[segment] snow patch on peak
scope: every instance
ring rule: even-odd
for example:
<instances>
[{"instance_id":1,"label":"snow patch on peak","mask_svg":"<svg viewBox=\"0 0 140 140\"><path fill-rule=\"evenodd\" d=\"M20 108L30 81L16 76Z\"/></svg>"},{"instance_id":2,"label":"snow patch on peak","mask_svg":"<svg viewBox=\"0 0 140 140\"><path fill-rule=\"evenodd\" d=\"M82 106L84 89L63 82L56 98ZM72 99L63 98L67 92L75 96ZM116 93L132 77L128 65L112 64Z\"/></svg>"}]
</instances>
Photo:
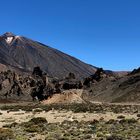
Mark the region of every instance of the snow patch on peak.
<instances>
[{"instance_id":1,"label":"snow patch on peak","mask_svg":"<svg viewBox=\"0 0 140 140\"><path fill-rule=\"evenodd\" d=\"M20 39L22 37L18 36L15 36L15 39Z\"/></svg>"},{"instance_id":2,"label":"snow patch on peak","mask_svg":"<svg viewBox=\"0 0 140 140\"><path fill-rule=\"evenodd\" d=\"M16 38L20 38L20 36L15 36Z\"/></svg>"},{"instance_id":3,"label":"snow patch on peak","mask_svg":"<svg viewBox=\"0 0 140 140\"><path fill-rule=\"evenodd\" d=\"M6 40L6 41L9 45L12 41L14 37L7 37Z\"/></svg>"}]
</instances>

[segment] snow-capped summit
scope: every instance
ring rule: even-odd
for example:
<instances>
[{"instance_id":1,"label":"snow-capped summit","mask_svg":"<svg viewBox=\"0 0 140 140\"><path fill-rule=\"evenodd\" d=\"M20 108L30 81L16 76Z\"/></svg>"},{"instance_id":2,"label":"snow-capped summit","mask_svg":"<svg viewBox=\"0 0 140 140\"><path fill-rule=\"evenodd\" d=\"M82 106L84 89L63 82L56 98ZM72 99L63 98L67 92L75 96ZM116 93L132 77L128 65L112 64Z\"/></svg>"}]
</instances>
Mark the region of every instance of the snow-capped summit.
<instances>
[{"instance_id":1,"label":"snow-capped summit","mask_svg":"<svg viewBox=\"0 0 140 140\"><path fill-rule=\"evenodd\" d=\"M17 35L15 35L11 32L6 32L6 33L2 35L2 36L9 45L12 41L13 41L16 36Z\"/></svg>"}]
</instances>

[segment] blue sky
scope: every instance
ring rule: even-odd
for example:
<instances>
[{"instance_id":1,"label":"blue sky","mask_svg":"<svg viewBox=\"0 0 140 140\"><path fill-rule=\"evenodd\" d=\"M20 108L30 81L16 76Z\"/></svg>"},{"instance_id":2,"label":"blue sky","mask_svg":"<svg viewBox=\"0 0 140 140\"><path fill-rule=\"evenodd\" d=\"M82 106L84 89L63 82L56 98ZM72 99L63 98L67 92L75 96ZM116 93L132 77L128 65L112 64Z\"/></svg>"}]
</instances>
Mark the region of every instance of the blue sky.
<instances>
[{"instance_id":1,"label":"blue sky","mask_svg":"<svg viewBox=\"0 0 140 140\"><path fill-rule=\"evenodd\" d=\"M0 34L9 31L14 33L18 35L22 35L44 43L71 55L80 59L85 62L106 69L117 70L131 70L140 66L140 0L5 0L0 0Z\"/></svg>"}]
</instances>

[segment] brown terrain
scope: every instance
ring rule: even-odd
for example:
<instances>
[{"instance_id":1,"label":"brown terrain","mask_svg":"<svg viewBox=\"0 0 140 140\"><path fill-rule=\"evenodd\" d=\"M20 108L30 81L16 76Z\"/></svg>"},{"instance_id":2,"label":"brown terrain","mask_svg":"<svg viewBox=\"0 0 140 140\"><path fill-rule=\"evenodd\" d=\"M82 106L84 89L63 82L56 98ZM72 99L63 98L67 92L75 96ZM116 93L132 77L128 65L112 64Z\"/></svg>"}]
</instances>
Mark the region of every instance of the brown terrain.
<instances>
[{"instance_id":1,"label":"brown terrain","mask_svg":"<svg viewBox=\"0 0 140 140\"><path fill-rule=\"evenodd\" d=\"M79 60L48 46L42 44L36 41L33 41L25 37L17 36L13 34L8 32L0 37L0 66L1 70L0 77L0 99L4 101L6 100L9 101L28 101L37 100L41 101L47 99L46 103L60 102L64 103L89 101L92 102L118 102L125 103L129 102L134 103L140 103L140 95L139 97L140 89L140 71L138 68L132 72L115 72L104 70L101 68L94 67L90 65L84 63Z\"/></svg>"},{"instance_id":2,"label":"brown terrain","mask_svg":"<svg viewBox=\"0 0 140 140\"><path fill-rule=\"evenodd\" d=\"M140 68L136 69L131 72L115 72L92 66L84 63L79 60L48 46L21 36L17 36L11 33L6 33L0 37L0 140L87 140L140 140Z\"/></svg>"},{"instance_id":3,"label":"brown terrain","mask_svg":"<svg viewBox=\"0 0 140 140\"><path fill-rule=\"evenodd\" d=\"M91 84L88 90L90 92L85 92L85 94L84 96L88 97L89 94L89 96L92 101L107 102L111 102L132 103L140 103L140 68L136 70L135 70L130 73L126 75L121 77L117 77L109 76L105 77L101 80L97 82L91 83Z\"/></svg>"}]
</instances>

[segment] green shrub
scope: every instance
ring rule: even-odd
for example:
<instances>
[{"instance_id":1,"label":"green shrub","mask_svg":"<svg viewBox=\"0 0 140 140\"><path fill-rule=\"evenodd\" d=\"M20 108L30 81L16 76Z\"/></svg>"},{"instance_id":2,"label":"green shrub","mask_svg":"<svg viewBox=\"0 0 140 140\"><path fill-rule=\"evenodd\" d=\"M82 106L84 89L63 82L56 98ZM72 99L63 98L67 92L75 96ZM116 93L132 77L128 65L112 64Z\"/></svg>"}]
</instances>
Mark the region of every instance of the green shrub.
<instances>
[{"instance_id":1,"label":"green shrub","mask_svg":"<svg viewBox=\"0 0 140 140\"><path fill-rule=\"evenodd\" d=\"M10 129L4 128L0 128L0 140L5 140L14 139L14 135L12 130Z\"/></svg>"},{"instance_id":2,"label":"green shrub","mask_svg":"<svg viewBox=\"0 0 140 140\"><path fill-rule=\"evenodd\" d=\"M16 126L17 125L19 124L15 122L10 124L5 124L3 127L11 128Z\"/></svg>"},{"instance_id":3,"label":"green shrub","mask_svg":"<svg viewBox=\"0 0 140 140\"><path fill-rule=\"evenodd\" d=\"M29 122L36 124L44 123L48 123L46 119L47 118L40 117L36 117L38 118L32 118Z\"/></svg>"},{"instance_id":4,"label":"green shrub","mask_svg":"<svg viewBox=\"0 0 140 140\"><path fill-rule=\"evenodd\" d=\"M28 125L28 127L24 127L26 128L24 130L30 133L39 132L43 131L42 130L42 127L41 127L37 125Z\"/></svg>"},{"instance_id":5,"label":"green shrub","mask_svg":"<svg viewBox=\"0 0 140 140\"><path fill-rule=\"evenodd\" d=\"M23 136L18 136L17 135L16 140L29 140Z\"/></svg>"},{"instance_id":6,"label":"green shrub","mask_svg":"<svg viewBox=\"0 0 140 140\"><path fill-rule=\"evenodd\" d=\"M120 119L125 119L125 116L121 115L116 118Z\"/></svg>"},{"instance_id":7,"label":"green shrub","mask_svg":"<svg viewBox=\"0 0 140 140\"><path fill-rule=\"evenodd\" d=\"M23 126L25 131L29 132L30 133L39 132L43 131L45 127L44 124L48 123L46 119L42 117L38 117L36 118L32 118L30 121L22 123L21 126Z\"/></svg>"},{"instance_id":8,"label":"green shrub","mask_svg":"<svg viewBox=\"0 0 140 140\"><path fill-rule=\"evenodd\" d=\"M108 136L107 135L106 140L123 140L121 137L113 134L114 135Z\"/></svg>"},{"instance_id":9,"label":"green shrub","mask_svg":"<svg viewBox=\"0 0 140 140\"><path fill-rule=\"evenodd\" d=\"M122 123L126 123L130 124L133 123L137 123L137 120L133 118L129 119L123 119L118 122Z\"/></svg>"}]
</instances>

